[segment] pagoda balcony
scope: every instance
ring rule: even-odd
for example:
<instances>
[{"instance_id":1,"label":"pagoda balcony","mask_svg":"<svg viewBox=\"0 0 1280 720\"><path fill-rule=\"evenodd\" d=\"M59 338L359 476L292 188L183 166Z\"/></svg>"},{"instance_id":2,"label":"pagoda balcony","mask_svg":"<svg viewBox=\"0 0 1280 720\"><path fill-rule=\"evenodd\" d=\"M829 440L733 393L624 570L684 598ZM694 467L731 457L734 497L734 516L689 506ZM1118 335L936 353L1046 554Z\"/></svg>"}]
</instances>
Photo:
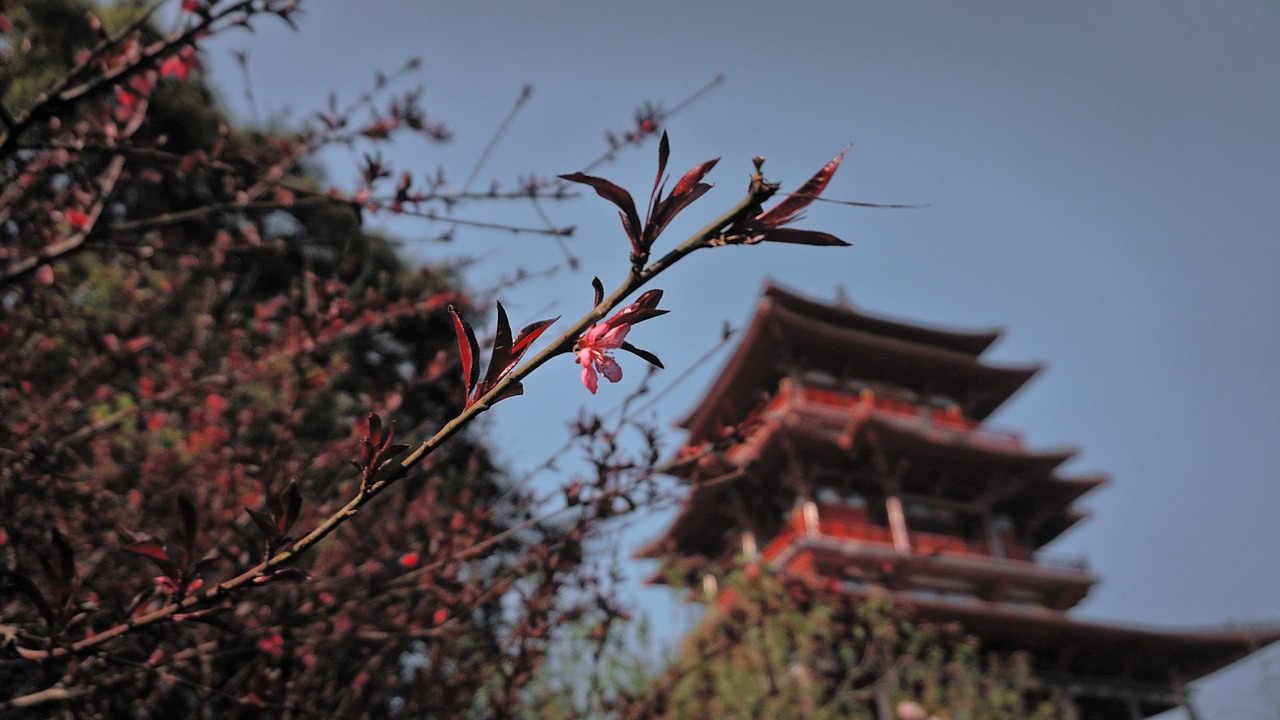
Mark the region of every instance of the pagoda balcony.
<instances>
[{"instance_id":1,"label":"pagoda balcony","mask_svg":"<svg viewBox=\"0 0 1280 720\"><path fill-rule=\"evenodd\" d=\"M953 408L948 410L907 402L901 399L867 390L857 391L806 384L785 377L780 383L777 393L754 414L757 418L777 418L792 413L812 415L836 429L844 426L853 412L874 412L905 424L910 424L922 430L941 431L977 443L1008 450L1022 450L1023 436L1017 431L992 427L964 416Z\"/></svg>"},{"instance_id":2,"label":"pagoda balcony","mask_svg":"<svg viewBox=\"0 0 1280 720\"><path fill-rule=\"evenodd\" d=\"M1083 558L1031 553L1019 546L1006 546L1001 554L992 551L987 542L913 530L906 532L906 543L895 542L893 529L864 521L849 520L838 508L827 506L815 520L802 509L795 510L787 523L761 551L761 558L777 569L838 579L883 584L892 589L934 591L992 601L1045 606L1055 610L1065 610L1081 601L1096 581Z\"/></svg>"}]
</instances>

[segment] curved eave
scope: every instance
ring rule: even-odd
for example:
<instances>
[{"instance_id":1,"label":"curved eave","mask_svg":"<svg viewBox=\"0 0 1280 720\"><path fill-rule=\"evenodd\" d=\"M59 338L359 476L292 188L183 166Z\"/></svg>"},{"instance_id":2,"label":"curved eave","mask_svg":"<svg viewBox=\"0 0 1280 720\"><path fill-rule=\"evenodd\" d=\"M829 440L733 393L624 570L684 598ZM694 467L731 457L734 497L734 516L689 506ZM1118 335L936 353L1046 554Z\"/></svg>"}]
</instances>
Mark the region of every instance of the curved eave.
<instances>
[{"instance_id":1,"label":"curved eave","mask_svg":"<svg viewBox=\"0 0 1280 720\"><path fill-rule=\"evenodd\" d=\"M791 358L803 358L809 367L828 371L835 375L885 381L922 391L940 393L956 399L969 417L983 420L1042 369L1042 365L996 366L981 363L971 354L826 321L786 305L773 295L766 294L739 346L701 402L682 423L695 441L716 438L720 424L738 421L759 401L761 393L772 392L786 369L781 363L780 347Z\"/></svg>"},{"instance_id":2,"label":"curved eave","mask_svg":"<svg viewBox=\"0 0 1280 720\"><path fill-rule=\"evenodd\" d=\"M768 363L754 361L752 350L766 344L767 326L767 308L771 301L762 297L756 312L737 347L728 359L712 385L697 406L677 425L689 431L691 439L705 440L714 438L712 423L727 406L740 414L745 403L740 397L735 399L731 390L742 387L751 387L760 382L771 368L767 368Z\"/></svg>"},{"instance_id":3,"label":"curved eave","mask_svg":"<svg viewBox=\"0 0 1280 720\"><path fill-rule=\"evenodd\" d=\"M764 296L770 298L778 305L829 324L868 332L975 356L979 355L1003 335L1003 330L998 328L970 331L922 325L884 316L869 314L846 305L833 305L820 302L780 286L770 280L765 285Z\"/></svg>"},{"instance_id":4,"label":"curved eave","mask_svg":"<svg viewBox=\"0 0 1280 720\"><path fill-rule=\"evenodd\" d=\"M905 600L924 619L957 621L982 640L984 649L1027 650L1061 672L1087 676L1125 673L1133 679L1155 682L1167 682L1172 672L1181 681L1188 682L1217 671L1280 639L1280 625L1274 624L1254 628L1173 629L1078 619L1072 616L1050 611L1036 611L990 603L961 604L925 601L912 598Z\"/></svg>"},{"instance_id":5,"label":"curved eave","mask_svg":"<svg viewBox=\"0 0 1280 720\"><path fill-rule=\"evenodd\" d=\"M851 445L858 442L873 443L883 450L929 462L952 464L958 463L970 467L1025 474L1047 474L1077 453L1075 449L1066 447L1034 452L1010 445L982 442L979 435L933 428L915 421L880 412L873 412L863 421L855 424L845 442Z\"/></svg>"},{"instance_id":6,"label":"curved eave","mask_svg":"<svg viewBox=\"0 0 1280 720\"><path fill-rule=\"evenodd\" d=\"M1028 541L1034 549L1040 549L1052 542L1074 526L1092 516L1091 511L1080 509L1065 509L1060 513L1055 515L1049 520L1030 532L1028 536Z\"/></svg>"},{"instance_id":7,"label":"curved eave","mask_svg":"<svg viewBox=\"0 0 1280 720\"><path fill-rule=\"evenodd\" d=\"M773 305L768 314L776 336L774 343L781 343L792 356L807 356L814 366L836 374L870 380L883 380L917 390L948 395L959 403L969 418L984 419L1044 367L1038 364L999 366L982 363L971 355L851 328L847 328L824 323L781 306Z\"/></svg>"}]
</instances>

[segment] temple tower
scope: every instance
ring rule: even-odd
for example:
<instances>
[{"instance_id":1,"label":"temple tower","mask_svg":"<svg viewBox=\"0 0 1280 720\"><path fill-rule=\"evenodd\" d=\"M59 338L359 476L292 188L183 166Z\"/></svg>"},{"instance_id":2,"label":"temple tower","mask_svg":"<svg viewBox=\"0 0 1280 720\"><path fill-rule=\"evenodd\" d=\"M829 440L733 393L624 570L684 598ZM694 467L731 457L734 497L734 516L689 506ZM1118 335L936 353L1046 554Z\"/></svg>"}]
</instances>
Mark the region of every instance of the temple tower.
<instances>
[{"instance_id":1,"label":"temple tower","mask_svg":"<svg viewBox=\"0 0 1280 720\"><path fill-rule=\"evenodd\" d=\"M1098 580L1082 558L1058 557L1041 549L1088 515L1074 502L1108 480L1100 475L1064 475L1057 468L1075 454L1071 449L1029 450L1018 433L989 426L986 419L1042 368L1036 365L996 366L980 358L1001 332L946 330L872 316L847 307L819 303L768 285L753 320L720 376L682 425L690 434L677 460L690 491L677 517L661 537L640 551L642 557L661 558L691 581L728 565L739 552L767 563L778 573L855 598L886 591L894 604L923 620L958 622L991 652L1027 651L1039 682L1071 699L1080 720L1135 720L1181 705L1190 711L1183 685L1280 638L1280 627L1203 631L1161 630L1077 619L1069 614Z\"/></svg>"}]
</instances>

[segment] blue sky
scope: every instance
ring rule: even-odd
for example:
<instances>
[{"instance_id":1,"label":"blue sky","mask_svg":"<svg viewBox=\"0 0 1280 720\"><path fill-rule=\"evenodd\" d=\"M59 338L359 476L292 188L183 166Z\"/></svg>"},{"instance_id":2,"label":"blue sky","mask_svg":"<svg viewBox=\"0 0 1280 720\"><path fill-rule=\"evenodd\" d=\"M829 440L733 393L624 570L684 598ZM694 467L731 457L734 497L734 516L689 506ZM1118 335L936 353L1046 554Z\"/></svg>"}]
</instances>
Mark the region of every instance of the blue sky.
<instances>
[{"instance_id":1,"label":"blue sky","mask_svg":"<svg viewBox=\"0 0 1280 720\"><path fill-rule=\"evenodd\" d=\"M460 3L371 0L359 3L307 3L300 35L274 23L217 41L209 55L215 81L243 119L251 119L229 49L246 48L261 114L297 118L323 106L332 88L351 98L374 74L420 55L428 112L453 126L457 140L440 148L401 143L387 150L399 163L426 174L442 166L460 183L525 83L535 92L481 176L503 180L576 171L604 150L603 132L623 128L643 100L673 103L724 72L723 84L670 121L674 171L719 155L715 189L669 230L669 243L738 200L755 154L767 157L766 175L794 186L850 143L849 157L827 192L830 198L927 205L915 210L865 210L832 205L813 206L803 226L831 231L855 244L846 250L756 246L700 253L661 279L672 314L639 327L631 338L680 372L712 344L722 323L745 324L766 276L824 299L841 291L862 309L943 325L1007 328L991 359L1049 367L992 419L999 426L1021 428L1033 446L1075 445L1082 451L1068 470L1108 472L1113 482L1082 502L1095 514L1049 549L1087 556L1103 581L1079 610L1089 616L1178 627L1280 619L1280 525L1274 515L1280 504L1280 281L1280 5L1263 2L846 2ZM569 245L584 267L525 285L503 298L516 322L587 309L593 273L612 285L624 274L628 248L611 207L593 196L547 208L555 222L579 226ZM513 467L532 465L580 407L610 408L641 372L591 398L577 383L577 367L566 361L529 381L527 397L501 405L493 422ZM519 266L545 269L564 259L552 240L464 231L453 245L411 243L408 250L427 260L473 255L472 283L482 287ZM1276 717L1280 702L1258 683L1280 675L1275 651L1206 685L1200 695L1207 717ZM655 150L651 144L595 171L645 195L653 176ZM653 411L664 424L686 412L721 364L723 355L702 367ZM530 207L472 207L458 215L539 224ZM660 530L668 517L657 517L621 538L624 554ZM351 159L339 153L327 158L335 183L351 177ZM408 239L433 234L421 225L393 223L391 231ZM649 590L639 602L660 608L663 590Z\"/></svg>"}]
</instances>

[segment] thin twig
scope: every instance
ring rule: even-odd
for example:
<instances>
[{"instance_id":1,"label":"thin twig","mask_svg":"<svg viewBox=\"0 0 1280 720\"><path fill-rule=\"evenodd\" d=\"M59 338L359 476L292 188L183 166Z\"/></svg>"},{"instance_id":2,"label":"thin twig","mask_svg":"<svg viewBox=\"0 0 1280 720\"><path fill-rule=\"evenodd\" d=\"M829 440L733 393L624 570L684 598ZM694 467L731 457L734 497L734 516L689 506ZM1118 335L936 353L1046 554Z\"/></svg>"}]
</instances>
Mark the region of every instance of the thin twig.
<instances>
[{"instance_id":1,"label":"thin twig","mask_svg":"<svg viewBox=\"0 0 1280 720\"><path fill-rule=\"evenodd\" d=\"M509 111L479 156L462 189L463 194L468 191L492 152L511 125L515 118L531 96L532 92L532 85L525 85Z\"/></svg>"},{"instance_id":2,"label":"thin twig","mask_svg":"<svg viewBox=\"0 0 1280 720\"><path fill-rule=\"evenodd\" d=\"M656 134L664 127L667 120L704 96L724 81L726 75L722 73L675 105L670 111L660 112L651 131L640 137L634 142L621 142L612 147L583 168L581 172L588 172L606 162L614 160L621 149L629 144L639 145L648 137Z\"/></svg>"}]
</instances>

